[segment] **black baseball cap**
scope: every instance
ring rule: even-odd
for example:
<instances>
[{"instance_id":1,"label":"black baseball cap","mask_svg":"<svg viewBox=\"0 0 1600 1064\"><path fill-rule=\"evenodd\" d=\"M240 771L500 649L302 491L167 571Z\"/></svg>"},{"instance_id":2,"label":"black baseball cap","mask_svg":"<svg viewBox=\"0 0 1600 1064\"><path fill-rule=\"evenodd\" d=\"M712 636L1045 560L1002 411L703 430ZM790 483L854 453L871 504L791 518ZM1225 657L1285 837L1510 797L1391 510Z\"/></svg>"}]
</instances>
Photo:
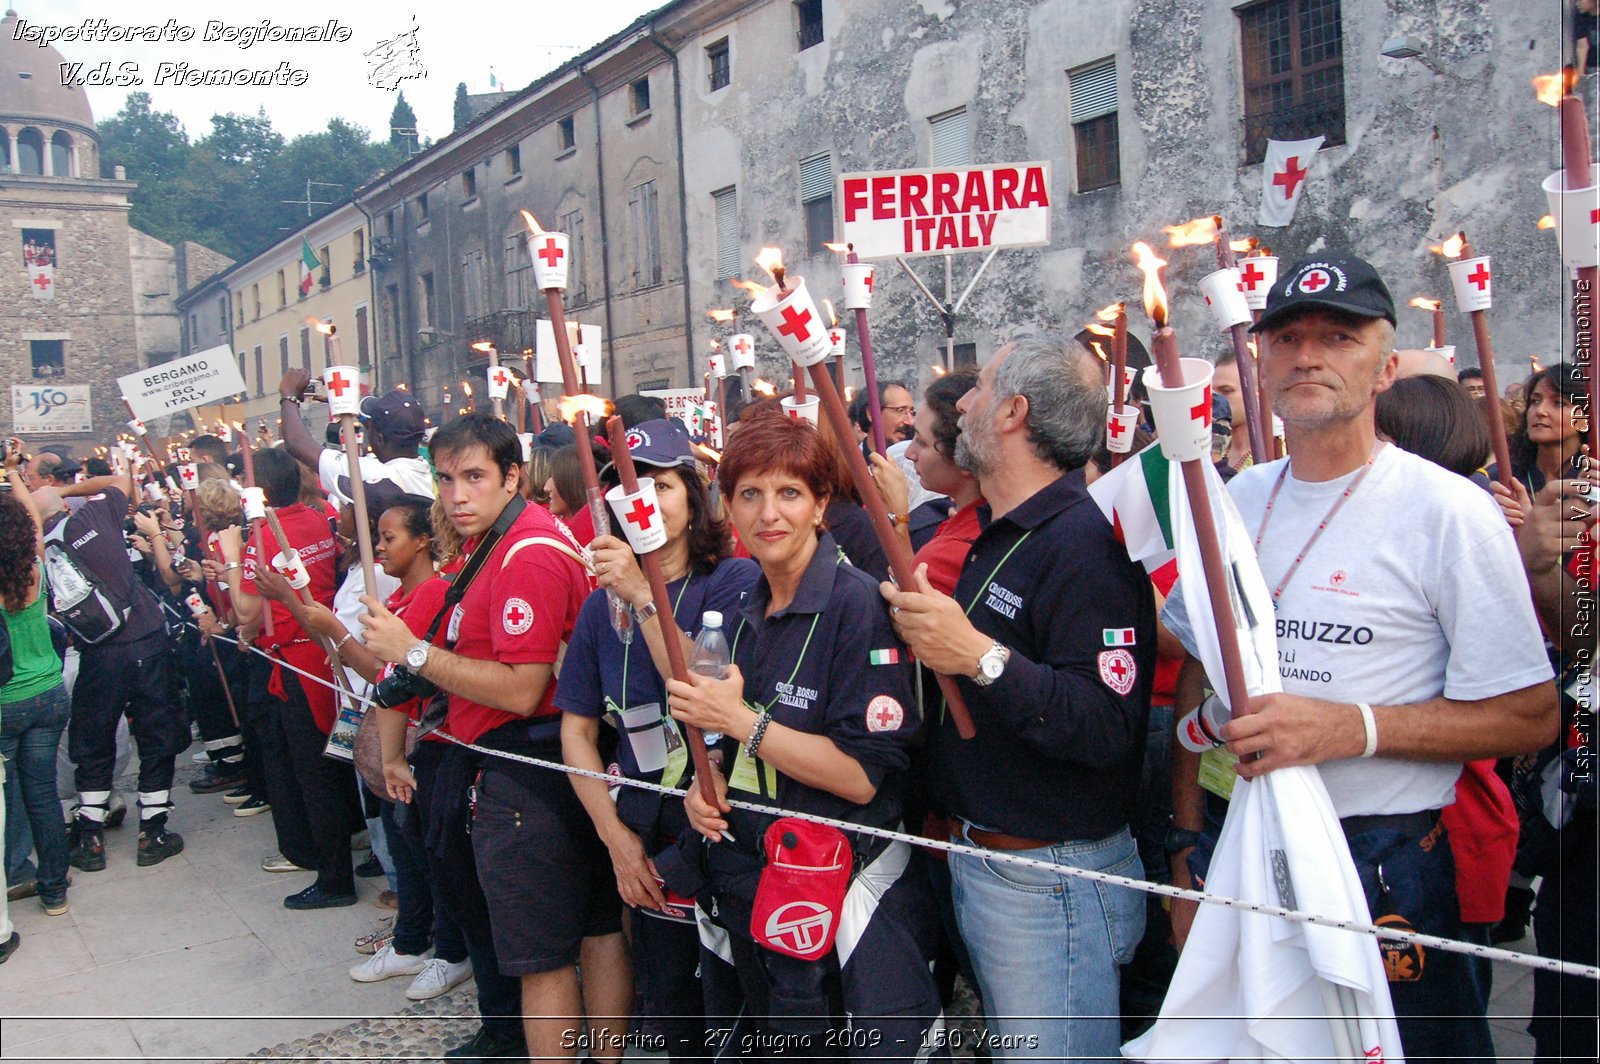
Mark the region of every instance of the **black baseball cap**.
<instances>
[{"instance_id":1,"label":"black baseball cap","mask_svg":"<svg viewBox=\"0 0 1600 1064\"><path fill-rule=\"evenodd\" d=\"M426 420L421 406L410 393L402 389L395 389L381 396L368 396L362 399L360 408L361 416L368 419L374 432L382 436L389 445L398 446L421 443L427 428Z\"/></svg>"},{"instance_id":2,"label":"black baseball cap","mask_svg":"<svg viewBox=\"0 0 1600 1064\"><path fill-rule=\"evenodd\" d=\"M639 423L626 430L625 440L635 464L664 469L681 468L694 468L696 461L689 436L681 424L673 420L657 419ZM613 467L609 462L601 471L602 476Z\"/></svg>"},{"instance_id":3,"label":"black baseball cap","mask_svg":"<svg viewBox=\"0 0 1600 1064\"><path fill-rule=\"evenodd\" d=\"M1299 261L1280 275L1268 293L1265 312L1250 331L1259 332L1274 326L1289 316L1304 309L1316 307L1337 310L1367 318L1383 318L1395 325L1396 319L1393 298L1377 271L1365 260L1343 251L1327 251Z\"/></svg>"}]
</instances>

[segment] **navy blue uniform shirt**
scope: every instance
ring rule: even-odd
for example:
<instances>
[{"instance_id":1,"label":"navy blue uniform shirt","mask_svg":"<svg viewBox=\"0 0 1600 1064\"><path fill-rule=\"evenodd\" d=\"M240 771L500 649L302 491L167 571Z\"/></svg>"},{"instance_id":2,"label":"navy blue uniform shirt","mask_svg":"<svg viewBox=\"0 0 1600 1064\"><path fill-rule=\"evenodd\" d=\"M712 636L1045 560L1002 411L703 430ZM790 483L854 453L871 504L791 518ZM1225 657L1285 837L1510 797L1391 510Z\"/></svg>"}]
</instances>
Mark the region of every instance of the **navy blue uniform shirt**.
<instances>
[{"instance_id":1,"label":"navy blue uniform shirt","mask_svg":"<svg viewBox=\"0 0 1600 1064\"><path fill-rule=\"evenodd\" d=\"M1002 677L987 687L957 678L977 730L973 740L961 740L947 714L937 730L934 746L934 791L945 809L981 828L1049 842L1104 838L1128 823L1127 812L1138 789L1156 655L1156 617L1151 583L1142 566L1130 560L1106 519L1088 497L1083 470L1070 471L995 521L986 505L979 508L980 533L965 562L954 594L976 628L1011 649Z\"/></svg>"}]
</instances>

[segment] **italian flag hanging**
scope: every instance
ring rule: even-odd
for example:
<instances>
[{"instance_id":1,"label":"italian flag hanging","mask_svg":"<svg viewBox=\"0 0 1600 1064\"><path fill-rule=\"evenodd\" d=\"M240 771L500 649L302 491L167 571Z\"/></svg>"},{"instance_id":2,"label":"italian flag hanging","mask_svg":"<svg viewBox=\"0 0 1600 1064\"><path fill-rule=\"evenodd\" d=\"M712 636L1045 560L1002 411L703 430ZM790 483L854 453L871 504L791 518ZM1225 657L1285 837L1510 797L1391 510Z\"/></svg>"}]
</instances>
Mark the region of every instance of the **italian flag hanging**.
<instances>
[{"instance_id":1,"label":"italian flag hanging","mask_svg":"<svg viewBox=\"0 0 1600 1064\"><path fill-rule=\"evenodd\" d=\"M300 277L299 290L301 297L307 296L313 287L315 275L322 267L320 260L315 254L308 241L303 236L300 266Z\"/></svg>"},{"instance_id":2,"label":"italian flag hanging","mask_svg":"<svg viewBox=\"0 0 1600 1064\"><path fill-rule=\"evenodd\" d=\"M1183 490L1177 480L1179 465L1168 462L1157 443L1151 445L1097 480L1089 489L1090 495L1113 526L1118 540L1123 543L1132 559L1141 563L1152 574L1177 559L1171 501L1174 492Z\"/></svg>"}]
</instances>

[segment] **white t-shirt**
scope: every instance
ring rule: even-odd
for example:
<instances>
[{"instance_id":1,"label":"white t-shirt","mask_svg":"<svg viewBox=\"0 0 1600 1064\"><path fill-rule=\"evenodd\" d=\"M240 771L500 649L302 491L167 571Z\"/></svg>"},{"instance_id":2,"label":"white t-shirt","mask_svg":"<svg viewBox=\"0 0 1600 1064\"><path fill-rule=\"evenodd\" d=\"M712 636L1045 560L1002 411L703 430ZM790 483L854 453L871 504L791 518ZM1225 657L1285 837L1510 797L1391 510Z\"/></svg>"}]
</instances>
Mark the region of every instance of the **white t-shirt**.
<instances>
[{"instance_id":1,"label":"white t-shirt","mask_svg":"<svg viewBox=\"0 0 1600 1064\"><path fill-rule=\"evenodd\" d=\"M360 462L363 481L368 483L384 479L392 480L408 493L430 498L434 497L433 479L427 463L419 457L401 457L382 462L372 455L363 453ZM338 488L338 478L349 476L346 454L341 450L326 448L320 452L318 464L319 481L324 492L341 508L351 501Z\"/></svg>"},{"instance_id":2,"label":"white t-shirt","mask_svg":"<svg viewBox=\"0 0 1600 1064\"><path fill-rule=\"evenodd\" d=\"M1544 650L1526 579L1510 529L1491 497L1472 482L1390 444L1381 449L1370 471L1330 521L1283 591L1275 612L1279 667L1284 692L1337 702L1400 706L1439 697L1472 702L1551 680L1553 674ZM1379 758L1326 762L1318 767L1339 816L1392 814L1444 807L1452 802L1460 765ZM1268 588L1275 589L1358 471L1334 481L1312 483L1285 476L1257 554ZM1244 470L1227 485L1247 529L1257 535L1285 459ZM1193 644L1181 603L1181 578L1163 609L1162 622L1190 648Z\"/></svg>"}]
</instances>

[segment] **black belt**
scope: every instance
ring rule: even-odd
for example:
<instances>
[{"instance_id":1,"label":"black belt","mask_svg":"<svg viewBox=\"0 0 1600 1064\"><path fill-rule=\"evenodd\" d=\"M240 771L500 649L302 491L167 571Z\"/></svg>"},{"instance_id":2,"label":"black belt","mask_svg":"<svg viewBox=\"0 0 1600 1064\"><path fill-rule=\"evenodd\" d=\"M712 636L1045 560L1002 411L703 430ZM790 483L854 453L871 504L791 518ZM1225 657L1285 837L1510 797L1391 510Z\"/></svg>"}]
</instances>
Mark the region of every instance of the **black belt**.
<instances>
[{"instance_id":1,"label":"black belt","mask_svg":"<svg viewBox=\"0 0 1600 1064\"><path fill-rule=\"evenodd\" d=\"M1440 810L1435 809L1402 814L1366 815L1353 816L1340 819L1340 826L1347 838L1352 837L1376 830L1389 830L1413 837L1420 837L1431 831L1440 818Z\"/></svg>"}]
</instances>

